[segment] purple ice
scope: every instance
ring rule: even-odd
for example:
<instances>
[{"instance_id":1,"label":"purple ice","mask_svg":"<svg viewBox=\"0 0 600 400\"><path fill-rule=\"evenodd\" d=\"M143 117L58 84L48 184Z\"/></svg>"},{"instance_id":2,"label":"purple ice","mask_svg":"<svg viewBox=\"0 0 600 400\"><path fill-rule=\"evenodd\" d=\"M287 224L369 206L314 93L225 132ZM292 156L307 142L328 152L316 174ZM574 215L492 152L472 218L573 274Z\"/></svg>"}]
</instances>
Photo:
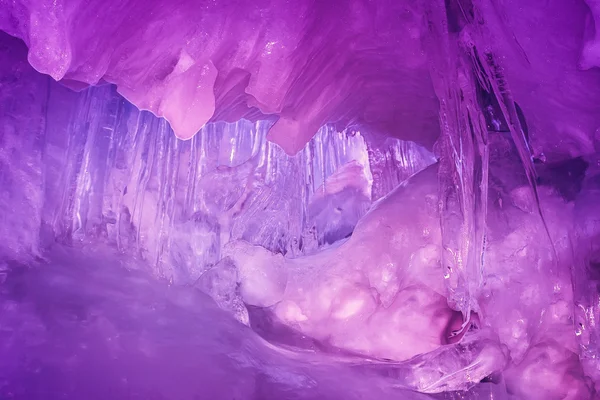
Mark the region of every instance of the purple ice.
<instances>
[{"instance_id":1,"label":"purple ice","mask_svg":"<svg viewBox=\"0 0 600 400\"><path fill-rule=\"evenodd\" d=\"M183 400L214 399L375 399L600 400L600 32L600 0L471 0L347 0L316 1L0 0L0 399L98 399Z\"/></svg>"}]
</instances>

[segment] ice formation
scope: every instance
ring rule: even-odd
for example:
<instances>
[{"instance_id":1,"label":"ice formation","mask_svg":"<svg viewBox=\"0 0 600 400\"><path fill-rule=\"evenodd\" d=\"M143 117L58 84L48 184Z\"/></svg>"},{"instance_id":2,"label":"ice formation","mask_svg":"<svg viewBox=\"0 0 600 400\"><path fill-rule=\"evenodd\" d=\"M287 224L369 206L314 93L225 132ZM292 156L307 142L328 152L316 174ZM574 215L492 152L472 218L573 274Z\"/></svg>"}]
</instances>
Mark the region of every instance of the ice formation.
<instances>
[{"instance_id":1,"label":"ice formation","mask_svg":"<svg viewBox=\"0 0 600 400\"><path fill-rule=\"evenodd\" d=\"M348 1L122 1L0 0L0 269L0 399L178 399L228 398L251 399L598 399L600 388L599 336L600 300L600 77L600 2L514 0Z\"/></svg>"},{"instance_id":2,"label":"ice formation","mask_svg":"<svg viewBox=\"0 0 600 400\"><path fill-rule=\"evenodd\" d=\"M0 27L9 34L22 38L29 46L28 61L38 70L77 88L106 81L116 84L120 93L137 106L167 118L179 137L189 139L207 122L216 117L234 121L244 116L277 115L279 119L270 130L269 136L289 153L297 153L324 122L366 122L387 132L409 124L415 127L412 138L431 145L437 135L434 94L426 78L425 59L419 46L421 6L392 1L376 2L351 2L340 6L334 2L297 1L292 4L284 1L236 2L187 1L166 5L159 1L148 2L134 1L107 3L103 1L58 3L43 0L30 3L3 1ZM388 78L397 74L407 77L401 80ZM364 29L371 34L362 35Z\"/></svg>"}]
</instances>

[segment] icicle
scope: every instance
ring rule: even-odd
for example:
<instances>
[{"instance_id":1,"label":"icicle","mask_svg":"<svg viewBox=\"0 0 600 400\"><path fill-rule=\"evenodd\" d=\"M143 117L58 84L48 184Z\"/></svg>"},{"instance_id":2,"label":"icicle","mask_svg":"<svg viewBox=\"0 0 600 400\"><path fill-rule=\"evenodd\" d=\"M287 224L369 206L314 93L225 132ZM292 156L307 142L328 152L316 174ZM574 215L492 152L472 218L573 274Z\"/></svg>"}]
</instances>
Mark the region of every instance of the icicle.
<instances>
[{"instance_id":1,"label":"icicle","mask_svg":"<svg viewBox=\"0 0 600 400\"><path fill-rule=\"evenodd\" d=\"M429 12L429 34L426 45L433 56L431 67L431 75L440 104L440 120L441 136L437 145L440 153L440 168L439 173L442 239L444 251L442 259L449 304L464 314L463 330L466 326L472 311L479 312L478 293L481 288L484 268L483 259L485 244L487 209L488 165L487 132L482 114L476 98L477 82L473 72L473 65L457 38L449 29L448 21L451 16L446 14L445 4L441 1L431 5ZM463 9L459 2L457 9Z\"/></svg>"},{"instance_id":2,"label":"icicle","mask_svg":"<svg viewBox=\"0 0 600 400\"><path fill-rule=\"evenodd\" d=\"M290 157L278 146L265 140L273 121L253 122L242 120L232 123L219 122L208 124L190 141L182 142L175 138L167 123L126 103L111 86L100 88L91 88L83 93L72 126L68 153L70 161L62 183L66 195L56 224L73 227L62 231L65 239L70 239L74 232L83 239L90 234L99 234L123 252L136 252L152 264L157 275L179 282L193 280L218 261L221 247L232 240L243 239L271 250L295 256L316 250L320 244L343 237L332 235L338 225L329 225L324 219L328 212L340 213L340 223L349 231L371 203L374 168L379 168L381 195L386 194L410 175L435 161L432 154L414 144L390 138L383 147L383 164L377 167L368 155L366 137L357 131L338 131L332 126L323 126L312 141L294 157ZM358 178L366 187L354 188L354 174L361 170ZM343 208L326 210L338 201ZM344 193L344 185L353 187Z\"/></svg>"},{"instance_id":3,"label":"icicle","mask_svg":"<svg viewBox=\"0 0 600 400\"><path fill-rule=\"evenodd\" d=\"M557 252L541 207L536 180L537 176L533 162L533 157L522 127L517 114L515 104L501 69L497 64L492 53L488 51L485 54L485 62L481 62L478 57L475 48L472 52L472 57L482 65L491 88L491 92L495 95L498 100L504 119L508 122L509 129L525 171L526 175L535 203L535 207L543 225L554 257L554 262L558 261Z\"/></svg>"}]
</instances>

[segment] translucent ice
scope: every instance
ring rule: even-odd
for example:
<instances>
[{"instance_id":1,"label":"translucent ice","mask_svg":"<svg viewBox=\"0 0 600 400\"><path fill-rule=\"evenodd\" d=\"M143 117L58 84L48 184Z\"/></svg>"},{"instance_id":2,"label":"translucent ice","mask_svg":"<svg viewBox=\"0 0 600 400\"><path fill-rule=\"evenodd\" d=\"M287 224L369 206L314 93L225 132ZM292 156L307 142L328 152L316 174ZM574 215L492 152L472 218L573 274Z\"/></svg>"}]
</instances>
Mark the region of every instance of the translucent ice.
<instances>
[{"instance_id":1,"label":"translucent ice","mask_svg":"<svg viewBox=\"0 0 600 400\"><path fill-rule=\"evenodd\" d=\"M0 9L0 29L24 40L30 48L28 59L36 69L76 89L106 81L116 84L119 92L138 107L167 118L179 138L191 138L209 120L236 120L243 117L274 114L280 117L270 129L269 136L290 154L296 154L326 122L366 123L375 131L397 130L410 139L430 147L438 133L435 115L435 100L424 64L425 58L420 48L421 5L407 1L362 2L354 0L342 6L328 2L297 1L292 4L282 1L238 2L184 1L167 7L160 1L128 0L124 2L87 1L83 2L57 2L38 0L31 2L2 1ZM407 77L399 80L387 79L397 74ZM403 126L413 126L410 132L404 132Z\"/></svg>"},{"instance_id":2,"label":"translucent ice","mask_svg":"<svg viewBox=\"0 0 600 400\"><path fill-rule=\"evenodd\" d=\"M0 34L0 359L0 398L35 398L284 398L595 399L600 386L599 342L600 136L597 1L466 1L224 2L96 1L0 1L0 28L24 41Z\"/></svg>"},{"instance_id":3,"label":"translucent ice","mask_svg":"<svg viewBox=\"0 0 600 400\"><path fill-rule=\"evenodd\" d=\"M43 114L45 102L47 79L35 73L25 61L26 48L18 42L15 46L0 46L0 73L0 105L0 130L0 210L0 236L5 239L0 240L0 252L12 258L24 260L38 252L43 200L43 182L44 168L42 164L43 155L43 135L45 123Z\"/></svg>"},{"instance_id":4,"label":"translucent ice","mask_svg":"<svg viewBox=\"0 0 600 400\"><path fill-rule=\"evenodd\" d=\"M11 263L7 280L0 287L0 358L0 397L18 399L135 399L194 400L199 398L278 399L286 398L303 399L391 399L426 400L426 395L395 387L392 380L381 376L368 376L330 355L319 357L306 353L296 353L270 345L249 329L230 318L202 293L189 287L166 287L138 270L143 264L105 249L92 252L69 248L56 247L47 255L51 262L23 264Z\"/></svg>"}]
</instances>

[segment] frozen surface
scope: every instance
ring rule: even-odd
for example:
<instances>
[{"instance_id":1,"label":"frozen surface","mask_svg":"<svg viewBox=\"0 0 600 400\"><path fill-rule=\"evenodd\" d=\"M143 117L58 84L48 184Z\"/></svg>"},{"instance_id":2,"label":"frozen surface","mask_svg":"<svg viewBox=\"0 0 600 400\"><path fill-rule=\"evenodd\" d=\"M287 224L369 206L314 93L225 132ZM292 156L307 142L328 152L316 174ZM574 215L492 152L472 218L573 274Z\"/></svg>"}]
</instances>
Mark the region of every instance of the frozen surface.
<instances>
[{"instance_id":1,"label":"frozen surface","mask_svg":"<svg viewBox=\"0 0 600 400\"><path fill-rule=\"evenodd\" d=\"M596 2L478 1L378 2L298 2L284 7L278 2L179 2L167 8L161 2L0 1L0 28L24 41L0 35L0 176L1 180L0 271L2 354L0 395L10 398L120 398L290 398L425 398L453 398L597 399L600 382L598 319L600 166L598 162L599 86ZM98 388L89 378L99 374L107 381Z\"/></svg>"},{"instance_id":2,"label":"frozen surface","mask_svg":"<svg viewBox=\"0 0 600 400\"><path fill-rule=\"evenodd\" d=\"M468 37L479 23L488 35L485 46L499 57L516 99L527 116L534 154L557 159L566 152L573 156L593 153L600 124L596 106L600 95L589 87L598 87L598 1L557 0L541 6L538 0L422 1L295 1L293 6L282 0L247 1L181 1L167 7L159 0L100 1L3 0L0 4L0 29L25 41L29 48L28 60L38 70L75 89L107 81L117 84L119 92L140 108L166 117L180 137L190 138L209 120L235 121L243 117L255 120L266 114L279 118L268 135L289 153L297 153L325 122L369 124L371 130L414 140L430 149L438 136L436 85L429 73L431 50L427 45L428 27L437 8L448 16L450 30Z\"/></svg>"},{"instance_id":3,"label":"frozen surface","mask_svg":"<svg viewBox=\"0 0 600 400\"><path fill-rule=\"evenodd\" d=\"M588 398L590 394L577 355L579 351L573 324L573 296L570 271L571 247L568 237L573 227L565 221L573 221L573 208L548 187L540 187L540 196L560 261L559 265L554 265L552 248L545 243L546 231L535 210L524 208L519 197L529 192L527 186L520 186L507 193L498 191L498 201L489 212L491 217L481 294L477 298L479 306L461 340L451 334L460 328L461 320L449 306L445 296L445 272L441 263L441 240L437 194L437 167L433 166L418 174L377 203L360 222L348 240L312 255L287 260L287 277L279 273L282 260L265 262L266 254L249 251L249 244L237 243L236 262L244 268L262 264L269 268L253 268L253 274L241 277L241 285L261 290L261 296L279 300L273 311L280 321L325 343L374 357L406 361L403 365L411 372L397 377L404 385L426 392L465 389L498 371L506 370L505 378L508 389L520 398ZM256 281L267 276L271 286ZM251 305L255 298L246 298L242 291L242 299Z\"/></svg>"},{"instance_id":4,"label":"frozen surface","mask_svg":"<svg viewBox=\"0 0 600 400\"><path fill-rule=\"evenodd\" d=\"M292 155L300 150L325 122L368 123L372 130L403 132L403 137L431 147L438 131L435 111L436 101L424 64L426 60L420 48L420 29L423 13L420 4L407 1L352 2L348 3L300 1L290 3L278 0L253 2L182 1L167 7L160 1L116 1L54 2L50 1L18 2L4 0L0 5L0 29L25 40L30 50L28 59L36 69L75 88L106 81L116 84L120 93L137 106L166 117L179 137L190 138L210 119L234 121L245 116L276 115L279 119L270 130L269 136ZM404 79L389 80L398 74ZM403 126L411 126L411 131L404 131Z\"/></svg>"},{"instance_id":5,"label":"frozen surface","mask_svg":"<svg viewBox=\"0 0 600 400\"><path fill-rule=\"evenodd\" d=\"M157 267L156 274L177 283L191 283L221 259L221 251L229 241L241 239L281 254L303 254L348 236L375 199L387 193L402 180L436 161L431 153L414 143L391 139L376 148L377 156L372 155L364 135L357 131L339 131L325 125L301 152L291 158L278 146L266 140L267 132L272 123L268 121L251 122L244 119L234 123L212 123L203 128L201 134L186 142L176 139L165 122L146 112L140 112L116 94L113 87L105 86L85 91L69 103L72 113L65 132L61 131L64 120L50 126L49 137L56 138L66 134L70 138L54 168L48 186L61 194L47 210L48 223L56 235L77 241L102 240L113 244L123 251L139 255ZM370 165L378 169L374 177Z\"/></svg>"},{"instance_id":6,"label":"frozen surface","mask_svg":"<svg viewBox=\"0 0 600 400\"><path fill-rule=\"evenodd\" d=\"M598 106L600 99L600 70L594 67L597 63L594 48L599 30L597 1L547 1L542 7L537 0L508 0L504 1L484 1L480 3L481 13L485 19L490 42L495 44L494 48L512 93L526 117L533 155L553 161L598 152L600 117Z\"/></svg>"},{"instance_id":7,"label":"frozen surface","mask_svg":"<svg viewBox=\"0 0 600 400\"><path fill-rule=\"evenodd\" d=\"M106 85L75 93L38 74L27 63L25 46L2 33L3 82L1 170L4 188L0 198L7 212L2 215L6 238L1 245L12 258L26 257L57 238L70 243L104 240L126 253L139 255L157 268L156 275L178 283L189 283L221 259L220 250L231 240L242 239L276 252L298 254L314 250L321 244L334 242L348 235L373 201L386 194L398 183L435 161L432 153L414 143L393 139L374 145L367 144L366 133L356 130L337 131L333 126L323 126L312 141L295 156L289 156L278 146L266 140L267 132L274 122L241 120L234 123L210 123L191 141L178 141L165 121L138 110L116 93L114 87ZM331 214L338 214L338 219L329 219Z\"/></svg>"},{"instance_id":8,"label":"frozen surface","mask_svg":"<svg viewBox=\"0 0 600 400\"><path fill-rule=\"evenodd\" d=\"M0 252L16 259L26 259L39 250L39 235L44 194L42 189L43 173L42 161L43 153L43 135L45 126L44 109L46 105L47 87L47 78L35 73L25 60L26 50L23 46L13 46L14 41L0 41L0 68L0 130L0 209L0 235L3 239L0 243Z\"/></svg>"},{"instance_id":9,"label":"frozen surface","mask_svg":"<svg viewBox=\"0 0 600 400\"><path fill-rule=\"evenodd\" d=\"M0 289L0 398L5 399L33 400L78 399L154 399L158 400L235 399L387 399L420 400L427 396L396 388L394 381L383 374L369 375L352 367L352 359L274 347L217 308L209 298L193 288L169 287L150 279L141 270L144 265L115 254L109 249L97 247L80 250L57 248L47 255L51 261L26 265L15 263L3 264L5 280Z\"/></svg>"}]
</instances>

